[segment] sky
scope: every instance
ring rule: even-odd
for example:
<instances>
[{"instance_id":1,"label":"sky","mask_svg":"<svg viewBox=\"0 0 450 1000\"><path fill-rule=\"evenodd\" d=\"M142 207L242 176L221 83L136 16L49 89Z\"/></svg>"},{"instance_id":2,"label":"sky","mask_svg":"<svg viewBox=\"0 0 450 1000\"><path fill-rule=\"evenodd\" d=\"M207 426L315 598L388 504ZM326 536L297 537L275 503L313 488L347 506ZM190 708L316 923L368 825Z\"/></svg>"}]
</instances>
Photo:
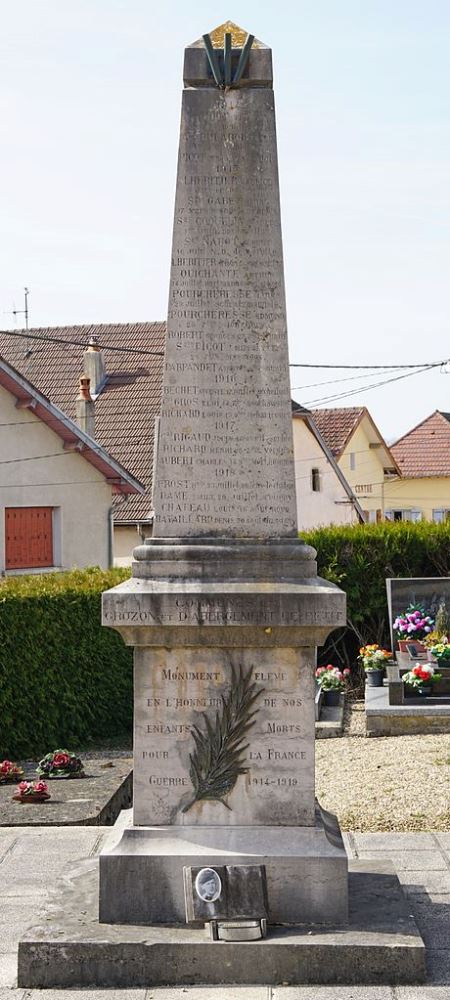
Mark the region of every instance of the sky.
<instances>
[{"instance_id":1,"label":"sky","mask_svg":"<svg viewBox=\"0 0 450 1000\"><path fill-rule=\"evenodd\" d=\"M150 0L0 0L0 119L3 139L0 161L0 329L20 327L24 317L11 315L12 308L23 309L23 287L28 286L31 327L100 322L162 320L166 316L184 47L229 17L273 48L290 362L307 365L425 365L450 358L450 5L447 0L311 0L216 2L175 0L157 5ZM293 397L305 405L367 406L387 441L393 441L437 408L450 412L450 364L374 389L360 388L403 373L369 373L363 382L356 380L357 371L292 368Z\"/></svg>"}]
</instances>

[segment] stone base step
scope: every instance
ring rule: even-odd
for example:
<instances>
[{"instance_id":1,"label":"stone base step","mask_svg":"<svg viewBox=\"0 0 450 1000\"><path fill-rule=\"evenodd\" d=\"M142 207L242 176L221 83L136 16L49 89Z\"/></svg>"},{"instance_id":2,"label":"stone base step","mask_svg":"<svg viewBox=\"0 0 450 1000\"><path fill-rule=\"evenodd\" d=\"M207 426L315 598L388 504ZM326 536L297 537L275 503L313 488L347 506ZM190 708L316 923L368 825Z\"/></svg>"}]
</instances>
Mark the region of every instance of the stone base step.
<instances>
[{"instance_id":1,"label":"stone base step","mask_svg":"<svg viewBox=\"0 0 450 1000\"><path fill-rule=\"evenodd\" d=\"M348 984L402 984L423 982L425 978L425 947L395 872L389 863L369 862L350 862L350 920L348 924L331 927L308 925L286 928L269 925L267 938L259 941L238 942L210 941L204 931L182 927L159 927L98 924L98 860L89 859L62 880L43 924L30 930L19 944L18 983L19 988L116 988L207 985Z\"/></svg>"}]
</instances>

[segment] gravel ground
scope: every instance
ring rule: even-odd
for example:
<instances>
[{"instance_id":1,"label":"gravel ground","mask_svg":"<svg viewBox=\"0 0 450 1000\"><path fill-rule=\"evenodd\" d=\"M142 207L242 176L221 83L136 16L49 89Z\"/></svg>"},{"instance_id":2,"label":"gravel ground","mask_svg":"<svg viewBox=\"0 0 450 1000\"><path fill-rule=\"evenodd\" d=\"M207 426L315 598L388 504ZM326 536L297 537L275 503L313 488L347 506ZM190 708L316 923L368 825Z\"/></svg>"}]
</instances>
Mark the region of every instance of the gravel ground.
<instances>
[{"instance_id":1,"label":"gravel ground","mask_svg":"<svg viewBox=\"0 0 450 1000\"><path fill-rule=\"evenodd\" d=\"M343 737L316 741L316 792L321 805L337 814L342 829L357 831L403 831L450 830L450 735L425 735L390 737L367 739L364 734L364 702L355 702L347 707Z\"/></svg>"}]
</instances>

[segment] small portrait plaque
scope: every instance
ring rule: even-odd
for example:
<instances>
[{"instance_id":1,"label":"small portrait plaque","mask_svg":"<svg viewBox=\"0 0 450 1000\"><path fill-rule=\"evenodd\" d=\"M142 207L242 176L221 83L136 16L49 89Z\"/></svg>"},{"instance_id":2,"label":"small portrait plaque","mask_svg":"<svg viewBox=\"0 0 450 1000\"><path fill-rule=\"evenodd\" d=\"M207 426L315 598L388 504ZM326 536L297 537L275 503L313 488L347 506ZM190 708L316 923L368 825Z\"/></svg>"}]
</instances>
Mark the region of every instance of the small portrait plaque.
<instances>
[{"instance_id":1,"label":"small portrait plaque","mask_svg":"<svg viewBox=\"0 0 450 1000\"><path fill-rule=\"evenodd\" d=\"M201 901L215 903L219 898L222 891L222 881L217 871L211 868L202 868L198 873L195 879L195 892Z\"/></svg>"},{"instance_id":2,"label":"small portrait plaque","mask_svg":"<svg viewBox=\"0 0 450 1000\"><path fill-rule=\"evenodd\" d=\"M186 912L186 922L191 923L203 923L215 920L254 919L268 919L268 909L265 866L256 865L244 865L240 866L195 867L187 866L183 870Z\"/></svg>"}]
</instances>

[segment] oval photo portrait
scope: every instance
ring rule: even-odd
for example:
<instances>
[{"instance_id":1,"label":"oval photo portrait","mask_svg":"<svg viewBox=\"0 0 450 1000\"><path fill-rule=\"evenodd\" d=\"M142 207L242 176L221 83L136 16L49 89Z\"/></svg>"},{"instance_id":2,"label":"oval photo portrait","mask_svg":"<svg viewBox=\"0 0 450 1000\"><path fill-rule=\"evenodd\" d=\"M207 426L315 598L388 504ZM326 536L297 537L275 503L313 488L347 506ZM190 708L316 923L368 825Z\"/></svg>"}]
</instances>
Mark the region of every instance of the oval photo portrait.
<instances>
[{"instance_id":1,"label":"oval photo portrait","mask_svg":"<svg viewBox=\"0 0 450 1000\"><path fill-rule=\"evenodd\" d=\"M195 889L198 896L203 902L214 902L221 896L222 886L221 880L218 874L214 869L208 868L203 868L198 874L195 880Z\"/></svg>"}]
</instances>

